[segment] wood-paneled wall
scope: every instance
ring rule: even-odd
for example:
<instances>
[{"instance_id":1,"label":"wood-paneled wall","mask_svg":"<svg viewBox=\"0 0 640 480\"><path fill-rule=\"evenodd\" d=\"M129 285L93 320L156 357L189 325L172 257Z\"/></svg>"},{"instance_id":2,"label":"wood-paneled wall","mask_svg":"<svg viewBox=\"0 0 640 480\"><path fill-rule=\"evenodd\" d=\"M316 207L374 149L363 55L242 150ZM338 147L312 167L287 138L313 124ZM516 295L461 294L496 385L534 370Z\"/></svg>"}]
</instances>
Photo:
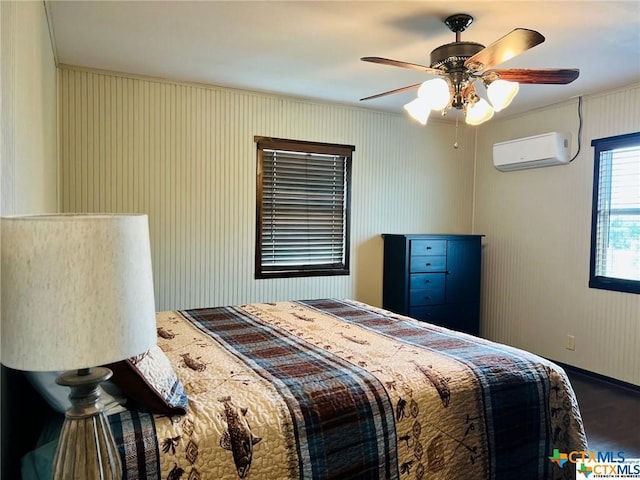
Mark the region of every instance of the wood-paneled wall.
<instances>
[{"instance_id":1,"label":"wood-paneled wall","mask_svg":"<svg viewBox=\"0 0 640 480\"><path fill-rule=\"evenodd\" d=\"M472 223L475 130L461 126L458 135L459 148L454 150L455 126L432 120L426 128L412 123L403 115L209 86L177 83L62 66L60 70L60 140L62 211L91 212L145 212L149 214L158 310L188 308L256 301L328 297L355 298L376 305L381 305L382 273L382 233L471 233ZM255 187L256 163L254 135L354 145L351 241L351 276L254 280Z\"/></svg>"},{"instance_id":2,"label":"wood-paneled wall","mask_svg":"<svg viewBox=\"0 0 640 480\"><path fill-rule=\"evenodd\" d=\"M594 151L590 144L593 139L640 131L640 85L583 98L582 109L583 122L580 153L569 165L501 173L492 167L492 145L497 142L553 131L566 131L572 134L572 156L578 151L578 99L504 120L494 120L482 126L478 133L475 229L490 238L485 248L483 278L483 333L491 339L517 346L561 362L635 384L640 386L640 295L607 291L588 288ZM575 351L567 350L565 344L567 335L575 335Z\"/></svg>"},{"instance_id":3,"label":"wood-paneled wall","mask_svg":"<svg viewBox=\"0 0 640 480\"><path fill-rule=\"evenodd\" d=\"M591 208L592 158L590 139L640 130L638 86L584 98L581 154L570 165L504 173L492 168L492 143L557 130L571 130L576 153L577 99L519 116L496 118L476 129L461 127L458 150L452 148L456 126L431 120L427 127L410 124L404 115L214 87L177 83L62 66L60 70L60 143L62 207L64 211L129 211L149 213L158 310L310 297L350 297L380 306L382 279L382 233L484 233L483 265L482 330L485 336L562 362L640 385L640 304L637 295L594 290L587 288ZM255 135L355 145L352 208L352 274L346 277L264 280L253 279L255 211ZM566 334L576 336L576 351L564 349Z\"/></svg>"}]
</instances>

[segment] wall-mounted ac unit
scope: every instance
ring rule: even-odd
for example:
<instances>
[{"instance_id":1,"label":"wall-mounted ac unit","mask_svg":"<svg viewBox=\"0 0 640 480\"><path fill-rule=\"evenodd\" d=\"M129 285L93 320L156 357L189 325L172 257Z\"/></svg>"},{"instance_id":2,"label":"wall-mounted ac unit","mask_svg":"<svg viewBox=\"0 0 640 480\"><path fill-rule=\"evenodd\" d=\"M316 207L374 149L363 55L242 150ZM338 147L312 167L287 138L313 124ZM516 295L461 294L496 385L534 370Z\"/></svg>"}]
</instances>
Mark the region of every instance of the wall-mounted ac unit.
<instances>
[{"instance_id":1,"label":"wall-mounted ac unit","mask_svg":"<svg viewBox=\"0 0 640 480\"><path fill-rule=\"evenodd\" d=\"M493 149L493 159L495 168L502 171L509 171L565 164L569 163L570 143L570 134L561 132L552 132L543 134L494 144Z\"/></svg>"}]
</instances>

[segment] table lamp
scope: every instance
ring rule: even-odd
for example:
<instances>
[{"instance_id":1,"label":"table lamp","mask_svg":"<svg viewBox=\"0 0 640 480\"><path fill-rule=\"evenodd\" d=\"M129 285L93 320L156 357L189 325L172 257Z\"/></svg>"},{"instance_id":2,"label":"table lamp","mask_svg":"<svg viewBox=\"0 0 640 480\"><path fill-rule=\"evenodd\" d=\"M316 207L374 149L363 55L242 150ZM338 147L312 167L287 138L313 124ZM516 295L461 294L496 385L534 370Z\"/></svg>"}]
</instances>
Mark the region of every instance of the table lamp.
<instances>
[{"instance_id":1,"label":"table lamp","mask_svg":"<svg viewBox=\"0 0 640 480\"><path fill-rule=\"evenodd\" d=\"M58 384L69 386L71 407L66 412L53 467L53 479L122 479L122 464L103 407L99 400L99 384L111 377L112 371L99 365L120 361L147 351L156 343L155 306L147 215L75 214L58 214L2 217L0 225L2 290L1 297L1 361L7 367L28 371L55 371L68 370L57 379Z\"/></svg>"}]
</instances>

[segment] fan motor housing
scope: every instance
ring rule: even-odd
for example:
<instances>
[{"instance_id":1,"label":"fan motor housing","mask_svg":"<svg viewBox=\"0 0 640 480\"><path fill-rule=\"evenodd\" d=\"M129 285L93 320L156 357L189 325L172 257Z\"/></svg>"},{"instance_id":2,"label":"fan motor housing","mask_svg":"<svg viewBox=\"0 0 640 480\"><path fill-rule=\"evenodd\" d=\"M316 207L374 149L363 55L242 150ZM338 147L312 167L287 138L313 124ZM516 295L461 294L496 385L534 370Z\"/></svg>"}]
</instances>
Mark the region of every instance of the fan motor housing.
<instances>
[{"instance_id":1,"label":"fan motor housing","mask_svg":"<svg viewBox=\"0 0 640 480\"><path fill-rule=\"evenodd\" d=\"M439 68L444 66L446 68L461 68L466 60L480 51L485 48L483 45L473 42L453 42L438 47L431 52L430 57L431 62L430 67L433 68Z\"/></svg>"}]
</instances>

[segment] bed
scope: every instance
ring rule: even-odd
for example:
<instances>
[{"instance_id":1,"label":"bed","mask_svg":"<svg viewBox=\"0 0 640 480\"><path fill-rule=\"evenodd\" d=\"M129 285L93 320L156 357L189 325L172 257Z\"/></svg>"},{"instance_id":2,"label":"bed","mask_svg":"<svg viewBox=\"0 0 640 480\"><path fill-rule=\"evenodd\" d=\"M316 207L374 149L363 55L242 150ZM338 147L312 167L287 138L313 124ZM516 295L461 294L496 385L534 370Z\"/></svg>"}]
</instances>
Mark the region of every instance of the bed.
<instances>
[{"instance_id":1,"label":"bed","mask_svg":"<svg viewBox=\"0 0 640 480\"><path fill-rule=\"evenodd\" d=\"M562 368L534 354L415 320L351 300L322 299L254 304L157 313L158 348L174 378L163 391L164 404L154 406L140 396L135 406L109 416L128 478L197 479L447 479L567 479L576 477L569 462L561 468L548 458L555 452L588 450L576 398Z\"/></svg>"}]
</instances>

